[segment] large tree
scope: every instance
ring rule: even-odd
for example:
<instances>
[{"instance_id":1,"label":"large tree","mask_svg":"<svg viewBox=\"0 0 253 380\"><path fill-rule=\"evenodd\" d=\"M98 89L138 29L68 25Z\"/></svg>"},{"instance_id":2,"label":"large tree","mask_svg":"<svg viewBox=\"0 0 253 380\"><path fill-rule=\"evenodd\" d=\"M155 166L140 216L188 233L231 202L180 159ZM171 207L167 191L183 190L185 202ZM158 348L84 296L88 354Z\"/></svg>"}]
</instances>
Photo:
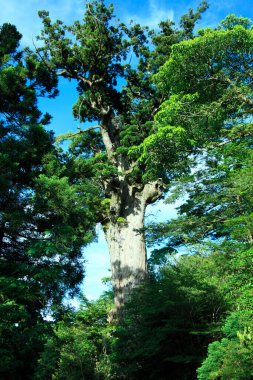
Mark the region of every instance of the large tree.
<instances>
[{"instance_id":1,"label":"large tree","mask_svg":"<svg viewBox=\"0 0 253 380\"><path fill-rule=\"evenodd\" d=\"M76 171L80 173L85 172L100 184L103 200L96 220L102 224L109 247L116 308L120 308L130 289L140 282L147 272L146 251L143 231L145 210L147 205L154 202L161 196L164 186L170 182L172 178L187 170L187 157L190 147L187 141L181 137L181 128L170 129L157 133L157 127L153 120L154 116L164 99L164 93L153 84L152 76L169 57L172 45L186 39L193 37L193 30L196 22L207 7L206 1L202 3L195 13L192 9L181 18L179 30L170 20L162 21L157 32L151 31L137 24L126 25L115 19L112 5L106 6L104 1L94 1L86 3L86 11L82 22L76 21L72 26L66 26L59 20L52 24L48 11L40 12L44 27L40 37L43 41L44 47L38 49L38 55L43 62L60 76L76 81L79 97L73 108L74 115L81 122L85 121L96 122L95 126L78 130L75 134L66 134L65 138L72 140L70 151L75 160ZM156 140L156 152L148 157L140 154L145 139ZM159 151L167 153L166 163L160 160Z\"/></svg>"}]
</instances>

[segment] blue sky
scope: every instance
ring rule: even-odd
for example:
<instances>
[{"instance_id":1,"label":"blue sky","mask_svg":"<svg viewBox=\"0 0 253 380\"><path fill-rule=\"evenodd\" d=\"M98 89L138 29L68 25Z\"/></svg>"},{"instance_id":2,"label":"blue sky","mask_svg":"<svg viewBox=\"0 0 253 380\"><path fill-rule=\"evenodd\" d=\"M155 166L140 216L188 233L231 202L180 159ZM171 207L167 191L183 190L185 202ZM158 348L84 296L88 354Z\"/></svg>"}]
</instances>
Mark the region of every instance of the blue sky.
<instances>
[{"instance_id":1,"label":"blue sky","mask_svg":"<svg viewBox=\"0 0 253 380\"><path fill-rule=\"evenodd\" d=\"M41 24L37 14L38 10L44 9L50 11L50 15L54 19L58 18L69 24L76 19L82 17L84 8L85 0L0 0L0 23L6 22L10 22L15 24L23 35L25 44L31 45L32 38L38 34ZM161 19L170 18L177 21L184 12L190 7L196 8L200 1L196 0L141 0L137 1L115 0L114 3L116 13L124 22L133 19L143 24L155 27ZM224 17L227 13L233 13L244 16L253 17L253 9L251 0L209 0L210 8L206 13L202 22L203 25L213 26Z\"/></svg>"},{"instance_id":2,"label":"blue sky","mask_svg":"<svg viewBox=\"0 0 253 380\"><path fill-rule=\"evenodd\" d=\"M76 19L82 18L85 1L80 0L0 0L0 25L5 22L14 23L23 36L22 45L28 46L32 47L35 36L39 34L41 23L37 15L38 10L49 10L52 20L59 19L63 20L67 24L71 23ZM196 8L200 2L196 0L141 0L137 1L118 0L114 1L115 13L120 16L121 20L126 22L132 19L144 25L148 25L152 28L156 28L160 20L169 18L177 22L182 14L186 12L189 7ZM108 275L109 263L109 256L102 230L98 229L98 243L94 243L84 250L84 253L87 261L86 266L86 278L83 286L84 292L91 299L97 298L103 289L100 279ZM76 100L76 94L74 86L65 81L60 81L60 94L55 100L43 99L40 103L41 109L50 113L53 117L51 128L55 131L56 135L70 130L74 131L78 124L73 120L71 109ZM218 22L228 14L233 13L239 16L249 17L253 19L253 11L252 0L209 0L210 7L201 20L199 27L212 26L216 26ZM156 207L147 209L147 214L156 219L163 220L175 216L175 209L168 205L164 205L160 202Z\"/></svg>"}]
</instances>

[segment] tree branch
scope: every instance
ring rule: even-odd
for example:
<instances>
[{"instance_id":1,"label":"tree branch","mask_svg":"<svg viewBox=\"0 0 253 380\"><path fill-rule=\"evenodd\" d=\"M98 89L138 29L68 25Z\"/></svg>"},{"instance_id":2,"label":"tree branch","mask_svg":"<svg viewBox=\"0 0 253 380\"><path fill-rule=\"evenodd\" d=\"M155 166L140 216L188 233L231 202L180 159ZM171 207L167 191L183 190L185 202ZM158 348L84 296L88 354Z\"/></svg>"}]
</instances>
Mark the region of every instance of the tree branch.
<instances>
[{"instance_id":1,"label":"tree branch","mask_svg":"<svg viewBox=\"0 0 253 380\"><path fill-rule=\"evenodd\" d=\"M92 126L85 129L86 130L81 130L81 129L77 132L72 135L75 135L85 133L91 130L100 129L101 129L101 126L99 125L95 125L97 126Z\"/></svg>"},{"instance_id":2,"label":"tree branch","mask_svg":"<svg viewBox=\"0 0 253 380\"><path fill-rule=\"evenodd\" d=\"M95 125L97 126L92 126L84 130L79 129L77 132L73 133L67 132L69 133L62 134L57 137L56 140L58 142L71 138L80 134L86 133L92 130L99 129L101 129L101 126L99 125Z\"/></svg>"},{"instance_id":3,"label":"tree branch","mask_svg":"<svg viewBox=\"0 0 253 380\"><path fill-rule=\"evenodd\" d=\"M112 159L114 150L114 148L113 144L109 135L109 133L106 128L102 128L101 126L101 131L102 139L106 149L107 153L109 159Z\"/></svg>"},{"instance_id":4,"label":"tree branch","mask_svg":"<svg viewBox=\"0 0 253 380\"><path fill-rule=\"evenodd\" d=\"M207 147L208 149L212 149L218 147L220 147L227 144L231 142L233 142L244 137L246 137L253 136L253 132L242 132L241 134L242 135L236 136L233 138L227 139L221 142L212 144Z\"/></svg>"}]
</instances>

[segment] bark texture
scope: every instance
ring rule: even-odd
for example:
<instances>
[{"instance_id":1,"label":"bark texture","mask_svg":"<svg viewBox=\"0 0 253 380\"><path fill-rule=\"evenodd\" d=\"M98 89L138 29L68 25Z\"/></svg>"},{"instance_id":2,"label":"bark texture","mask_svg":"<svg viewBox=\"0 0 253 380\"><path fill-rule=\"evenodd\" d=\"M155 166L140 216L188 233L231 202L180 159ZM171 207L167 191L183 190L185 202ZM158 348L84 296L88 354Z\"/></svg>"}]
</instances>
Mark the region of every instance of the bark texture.
<instances>
[{"instance_id":1,"label":"bark texture","mask_svg":"<svg viewBox=\"0 0 253 380\"><path fill-rule=\"evenodd\" d=\"M147 274L147 261L146 248L144 234L144 221L145 209L148 203L154 202L161 194L161 188L159 183L154 183L146 184L143 189L138 191L133 187L128 185L122 180L121 187L122 191L115 192L111 197L111 202L110 211L111 217L109 222L104 227L107 242L109 248L112 276L112 280L115 298L115 303L116 311L120 310L131 294L131 290L140 284Z\"/></svg>"}]
</instances>

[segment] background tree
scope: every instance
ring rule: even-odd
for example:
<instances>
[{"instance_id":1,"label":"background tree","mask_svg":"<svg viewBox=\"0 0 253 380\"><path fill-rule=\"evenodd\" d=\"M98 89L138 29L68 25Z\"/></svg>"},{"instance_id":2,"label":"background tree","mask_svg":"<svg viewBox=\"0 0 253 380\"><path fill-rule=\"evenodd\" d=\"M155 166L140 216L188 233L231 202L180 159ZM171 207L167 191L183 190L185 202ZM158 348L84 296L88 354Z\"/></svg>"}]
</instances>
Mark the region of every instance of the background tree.
<instances>
[{"instance_id":1,"label":"background tree","mask_svg":"<svg viewBox=\"0 0 253 380\"><path fill-rule=\"evenodd\" d=\"M214 268L220 291L226 301L227 309L220 336L216 336L216 341L210 345L207 357L198 371L198 379L249 379L252 375L252 244L251 240L252 222L252 159L251 136L242 136L234 141L229 142L213 149L208 156L207 164L192 175L185 183L184 189L181 187L181 195L184 190L189 199L179 208L180 215L177 220L157 226L152 225L148 231L148 238L166 245L161 251L168 251L169 247L179 248L184 246L184 251L201 254L211 261ZM207 268L205 275L209 278L215 275Z\"/></svg>"},{"instance_id":2,"label":"background tree","mask_svg":"<svg viewBox=\"0 0 253 380\"><path fill-rule=\"evenodd\" d=\"M179 209L181 215L177 220L153 230L150 236L160 240L164 234L168 234L168 244L174 246L185 245L196 251L202 250L213 257L220 269L219 277L225 279L223 291L230 306L230 311L223 327L223 338L210 345L207 358L198 371L198 379L249 379L252 375L252 346L251 342L252 320L252 208L252 115L253 108L252 97L252 64L253 60L252 29L250 20L231 16L226 17L217 30L208 29L200 32L200 36L191 41L184 42L174 47L171 58L161 71L157 78L163 88L175 93L164 105L156 118L162 126L167 123L180 124L184 122L184 132L193 139L197 138L192 127L199 133L203 130L202 126L206 124L206 129L222 126L221 133L218 139L215 135L208 142L205 136L200 135L204 142L200 163L194 173L184 179L175 191L175 196L185 191L187 199Z\"/></svg>"},{"instance_id":3,"label":"background tree","mask_svg":"<svg viewBox=\"0 0 253 380\"><path fill-rule=\"evenodd\" d=\"M107 317L113 303L113 297L111 291L102 295L99 300L90 302L82 298L79 310L75 312L67 312L61 320L54 324L54 336L49 337L45 345L44 351L41 356L36 373L36 379L49 379L63 380L67 378L71 380L82 379L114 379L113 365L110 359L113 343L115 339L112 334L115 329L113 325L108 324Z\"/></svg>"},{"instance_id":4,"label":"background tree","mask_svg":"<svg viewBox=\"0 0 253 380\"><path fill-rule=\"evenodd\" d=\"M169 155L164 163L158 156L143 160L139 159L140 144L149 136L151 140L156 130L153 118L164 98L164 94L154 86L152 76L170 56L171 46L175 43L192 36L195 24L207 7L207 3L203 2L196 12L191 11L181 19L181 29L177 29L171 21L161 22L160 29L157 33L137 24L128 26L115 19L112 5L106 6L104 1L94 1L86 3L86 11L82 22L77 21L71 26L65 26L61 21L51 22L48 12L40 12L44 27L40 37L45 46L37 51L42 63L60 76L77 81L78 99L73 108L74 116L81 121L97 122L95 126L80 130L73 134L67 134L63 137L72 140L70 151L75 160L76 172L81 173L85 170L91 173L96 182L100 184L104 199L96 220L102 223L109 247L116 307L119 308L132 287L139 283L147 271L146 252L143 230L144 215L147 204L155 202L161 195L163 186L180 173L187 170L187 163L179 164L182 158L186 159L186 141L178 143L178 135L181 135L180 129L173 131L167 141Z\"/></svg>"},{"instance_id":5,"label":"background tree","mask_svg":"<svg viewBox=\"0 0 253 380\"><path fill-rule=\"evenodd\" d=\"M69 292L74 294L78 289L78 285L83 277L83 261L81 253L81 246L91 240L93 233L92 212L87 205L89 201L87 196L82 196L83 189L89 187L90 197L96 198L95 188L83 182L82 187L76 185L70 186L71 179L66 179L67 165L63 166L63 158L57 154L53 145L53 135L43 127L51 120L48 114L42 115L38 108L37 100L39 96L55 96L56 92L57 79L28 49L25 53L18 48L21 35L12 24L4 24L0 29L0 204L0 295L1 299L0 316L1 364L0 368L1 378L10 379L31 379L38 356L46 336L51 331L50 323L45 321L43 317L61 310L63 297ZM54 175L49 179L50 171L54 170ZM82 199L82 204L78 203L79 195Z\"/></svg>"},{"instance_id":6,"label":"background tree","mask_svg":"<svg viewBox=\"0 0 253 380\"><path fill-rule=\"evenodd\" d=\"M196 370L205 357L208 343L219 336L220 320L227 309L221 287L218 282L217 271L211 258L196 255L194 256L170 257L169 262L158 269L156 277L135 292L130 303L124 308L124 318L116 333L117 340L114 346L115 353L113 358L118 365L118 379L165 379L169 377L177 379L196 379Z\"/></svg>"}]
</instances>

